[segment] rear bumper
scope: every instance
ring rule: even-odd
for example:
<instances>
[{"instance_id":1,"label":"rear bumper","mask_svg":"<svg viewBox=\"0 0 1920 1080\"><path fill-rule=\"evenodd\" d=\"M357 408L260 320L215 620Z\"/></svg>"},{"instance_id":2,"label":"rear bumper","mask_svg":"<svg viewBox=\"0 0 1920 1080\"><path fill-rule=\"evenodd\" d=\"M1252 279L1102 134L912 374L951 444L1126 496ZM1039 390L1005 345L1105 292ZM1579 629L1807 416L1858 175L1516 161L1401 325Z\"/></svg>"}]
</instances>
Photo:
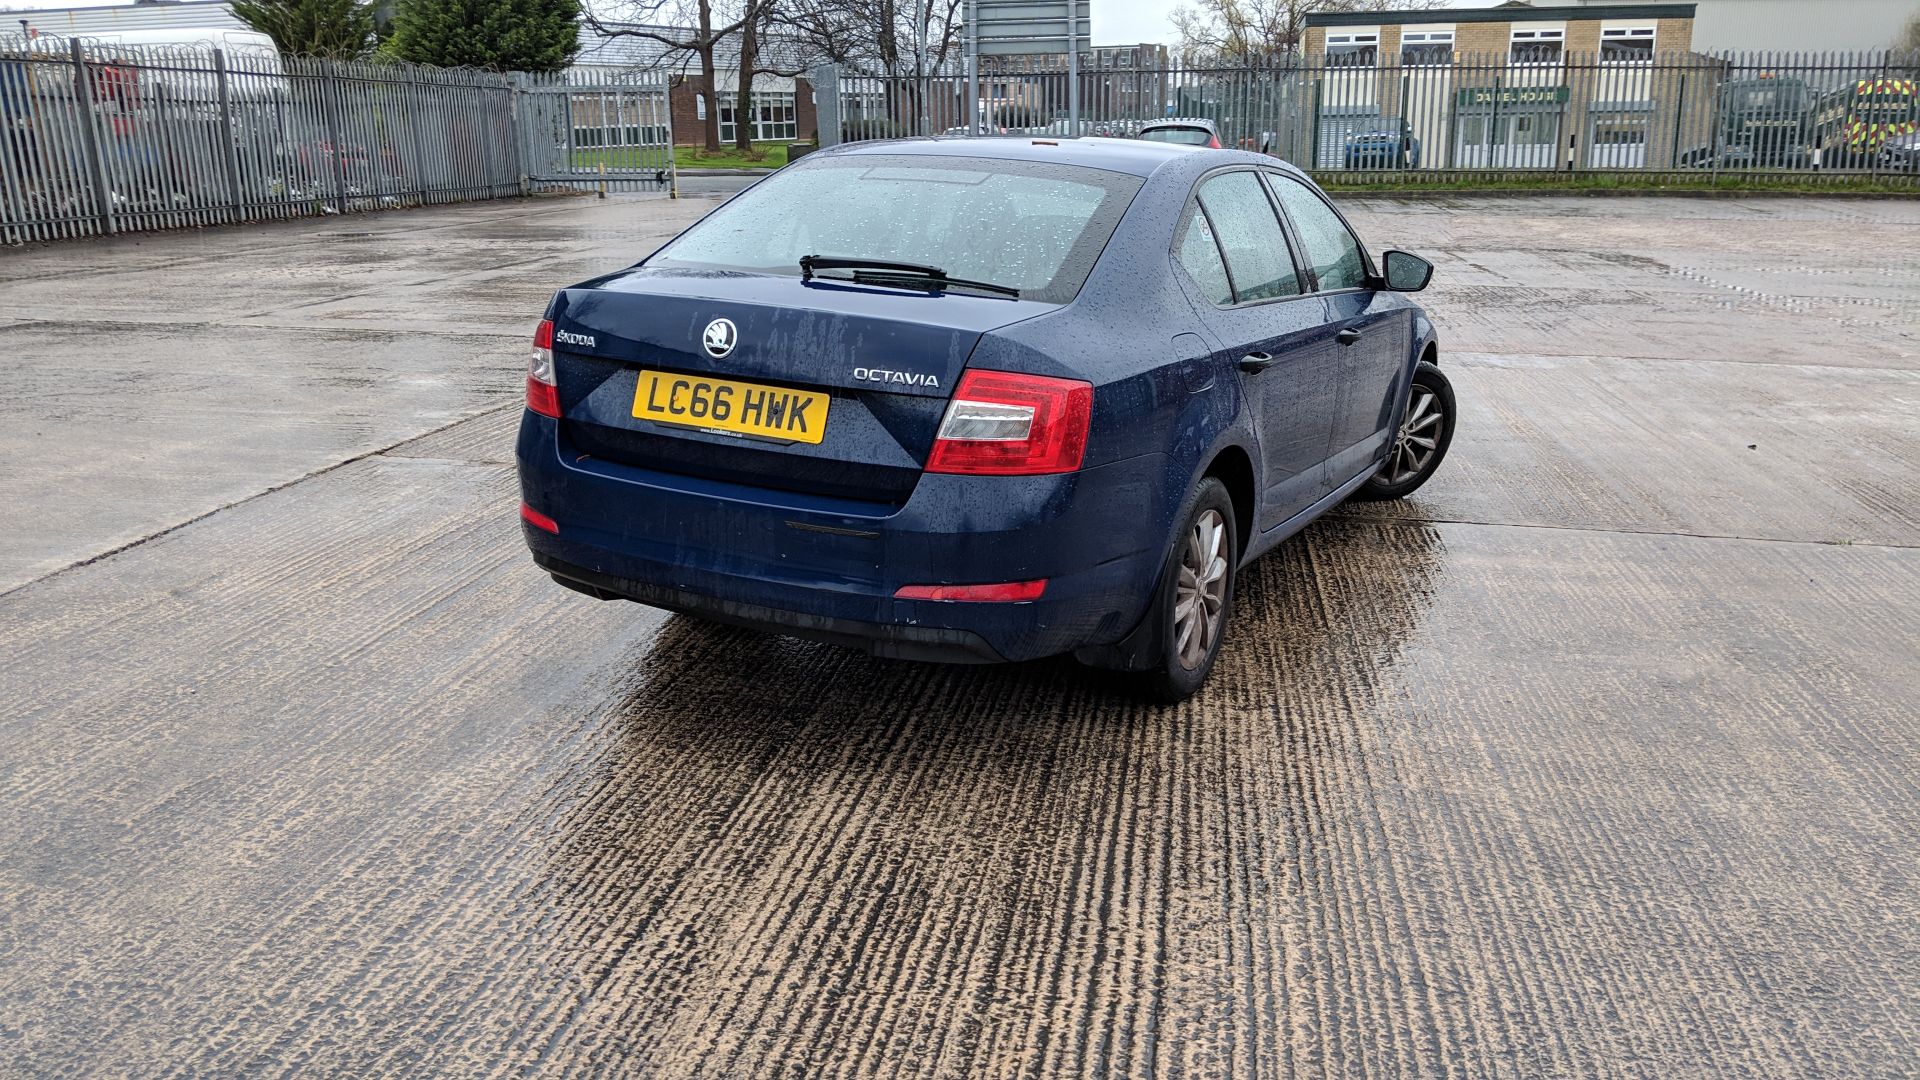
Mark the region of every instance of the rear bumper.
<instances>
[{"instance_id":1,"label":"rear bumper","mask_svg":"<svg viewBox=\"0 0 1920 1080\"><path fill-rule=\"evenodd\" d=\"M600 597L618 597L727 622L852 646L878 655L953 662L1019 661L1119 641L1140 621L1162 559L1170 488L1162 455L1146 455L1071 474L1035 477L924 476L902 507L791 493L670 474L584 457L564 442L557 422L526 412L517 446L522 499L560 524L558 536L529 526L523 531L537 563L567 586ZM1038 579L1049 582L1039 600L1016 603L940 602L894 598L901 585L987 583Z\"/></svg>"},{"instance_id":2,"label":"rear bumper","mask_svg":"<svg viewBox=\"0 0 1920 1080\"><path fill-rule=\"evenodd\" d=\"M689 591L592 571L541 553L535 544L534 560L560 584L601 600L623 599L724 623L827 642L899 659L955 663L998 663L1007 660L979 635L969 631L910 625L883 624L809 613L716 598Z\"/></svg>"}]
</instances>

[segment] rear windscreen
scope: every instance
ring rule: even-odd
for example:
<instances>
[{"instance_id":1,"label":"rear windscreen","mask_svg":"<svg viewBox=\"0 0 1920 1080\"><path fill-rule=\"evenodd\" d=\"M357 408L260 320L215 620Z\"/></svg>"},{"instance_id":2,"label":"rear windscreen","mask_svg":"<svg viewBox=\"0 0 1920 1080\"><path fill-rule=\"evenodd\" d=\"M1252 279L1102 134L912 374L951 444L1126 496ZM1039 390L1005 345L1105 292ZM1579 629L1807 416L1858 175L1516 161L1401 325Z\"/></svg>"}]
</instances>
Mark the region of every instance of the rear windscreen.
<instances>
[{"instance_id":1,"label":"rear windscreen","mask_svg":"<svg viewBox=\"0 0 1920 1080\"><path fill-rule=\"evenodd\" d=\"M650 266L697 267L798 275L803 255L854 257L937 266L950 276L1016 287L1023 298L1060 303L1073 299L1142 181L1139 177L1086 167L954 157L863 155L803 162L771 175L689 229L646 263Z\"/></svg>"},{"instance_id":2,"label":"rear windscreen","mask_svg":"<svg viewBox=\"0 0 1920 1080\"><path fill-rule=\"evenodd\" d=\"M1211 133L1202 128L1154 128L1143 132L1140 136L1141 140L1190 145L1207 145L1212 139Z\"/></svg>"}]
</instances>

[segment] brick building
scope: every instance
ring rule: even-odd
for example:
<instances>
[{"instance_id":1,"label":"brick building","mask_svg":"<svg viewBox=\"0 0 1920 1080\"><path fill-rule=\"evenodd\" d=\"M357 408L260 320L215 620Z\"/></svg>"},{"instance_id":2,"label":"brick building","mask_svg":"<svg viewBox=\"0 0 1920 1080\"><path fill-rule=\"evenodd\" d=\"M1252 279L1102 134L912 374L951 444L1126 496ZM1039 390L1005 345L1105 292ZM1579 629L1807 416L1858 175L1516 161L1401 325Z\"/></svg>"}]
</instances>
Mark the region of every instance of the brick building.
<instances>
[{"instance_id":1,"label":"brick building","mask_svg":"<svg viewBox=\"0 0 1920 1080\"><path fill-rule=\"evenodd\" d=\"M1317 167L1341 167L1351 132L1400 129L1421 143L1424 167L1597 168L1664 167L1673 164L1681 130L1697 127L1695 112L1711 108L1711 98L1697 88L1689 101L1685 76L1700 60L1691 53L1695 3L1625 3L1602 6L1538 5L1515 2L1493 8L1319 13L1308 15L1303 50L1309 61L1325 69L1317 105Z\"/></svg>"},{"instance_id":2,"label":"brick building","mask_svg":"<svg viewBox=\"0 0 1920 1080\"><path fill-rule=\"evenodd\" d=\"M705 79L691 54L673 52L659 42L639 37L603 37L583 23L579 31L582 48L574 63L575 72L610 81L668 82L673 140L681 146L702 143L706 116ZM714 82L719 93L720 140L732 144L739 124L747 124L751 140L777 142L814 139L818 126L816 100L812 85L802 75L754 74L751 85L752 107L744 117L737 115L737 97L740 84L736 38L729 38L716 49ZM769 66L790 72L808 66L787 42L764 43L762 56ZM602 112L618 105L596 104L584 94L573 110L576 127L595 124ZM576 145L622 145L617 142L595 142L593 132L576 133ZM609 136L627 134L617 118L608 116ZM658 27L667 34L684 34L683 28ZM644 24L610 24L619 27L638 27Z\"/></svg>"}]
</instances>

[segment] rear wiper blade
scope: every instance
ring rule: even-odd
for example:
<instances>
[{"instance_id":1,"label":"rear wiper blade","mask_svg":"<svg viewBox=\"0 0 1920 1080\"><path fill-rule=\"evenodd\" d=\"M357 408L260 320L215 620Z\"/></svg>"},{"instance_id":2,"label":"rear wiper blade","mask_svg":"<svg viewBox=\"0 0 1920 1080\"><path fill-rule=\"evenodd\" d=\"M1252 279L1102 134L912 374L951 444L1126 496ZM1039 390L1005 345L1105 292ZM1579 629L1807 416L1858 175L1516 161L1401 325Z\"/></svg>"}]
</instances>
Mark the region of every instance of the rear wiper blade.
<instances>
[{"instance_id":1,"label":"rear wiper blade","mask_svg":"<svg viewBox=\"0 0 1920 1080\"><path fill-rule=\"evenodd\" d=\"M1018 298L1020 294L1017 288L996 283L951 277L941 268L931 265L854 257L807 255L799 260L804 280L811 280L822 269L843 269L855 271L850 278L856 283L909 285L942 288L950 286L980 290Z\"/></svg>"},{"instance_id":2,"label":"rear wiper blade","mask_svg":"<svg viewBox=\"0 0 1920 1080\"><path fill-rule=\"evenodd\" d=\"M868 273L856 271L850 275L850 280L857 284L889 285L941 289L950 287L965 288L998 294L1017 299L1020 294L1018 288L994 283L942 276L937 277L899 272Z\"/></svg>"}]
</instances>

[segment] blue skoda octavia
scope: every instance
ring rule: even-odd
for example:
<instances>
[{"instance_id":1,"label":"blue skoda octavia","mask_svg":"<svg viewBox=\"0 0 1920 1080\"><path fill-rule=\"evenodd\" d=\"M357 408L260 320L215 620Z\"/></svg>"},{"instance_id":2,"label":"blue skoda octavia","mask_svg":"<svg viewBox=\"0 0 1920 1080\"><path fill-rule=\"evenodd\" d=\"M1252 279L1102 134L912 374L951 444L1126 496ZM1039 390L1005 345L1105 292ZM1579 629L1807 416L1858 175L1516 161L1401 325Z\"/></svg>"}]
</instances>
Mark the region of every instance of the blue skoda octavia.
<instances>
[{"instance_id":1,"label":"blue skoda octavia","mask_svg":"<svg viewBox=\"0 0 1920 1080\"><path fill-rule=\"evenodd\" d=\"M1303 174L1266 156L1144 141L963 139L856 144L811 155L741 193L635 266L558 292L536 333L517 448L525 536L536 562L563 585L582 592L910 659L996 663L1072 653L1089 664L1135 673L1150 695L1177 701L1201 685L1228 629L1237 569L1347 498L1397 498L1421 486L1445 456L1454 426L1454 396L1438 367L1434 326L1403 294L1424 288L1433 269L1423 258L1390 250L1376 263L1339 212Z\"/></svg>"}]
</instances>

